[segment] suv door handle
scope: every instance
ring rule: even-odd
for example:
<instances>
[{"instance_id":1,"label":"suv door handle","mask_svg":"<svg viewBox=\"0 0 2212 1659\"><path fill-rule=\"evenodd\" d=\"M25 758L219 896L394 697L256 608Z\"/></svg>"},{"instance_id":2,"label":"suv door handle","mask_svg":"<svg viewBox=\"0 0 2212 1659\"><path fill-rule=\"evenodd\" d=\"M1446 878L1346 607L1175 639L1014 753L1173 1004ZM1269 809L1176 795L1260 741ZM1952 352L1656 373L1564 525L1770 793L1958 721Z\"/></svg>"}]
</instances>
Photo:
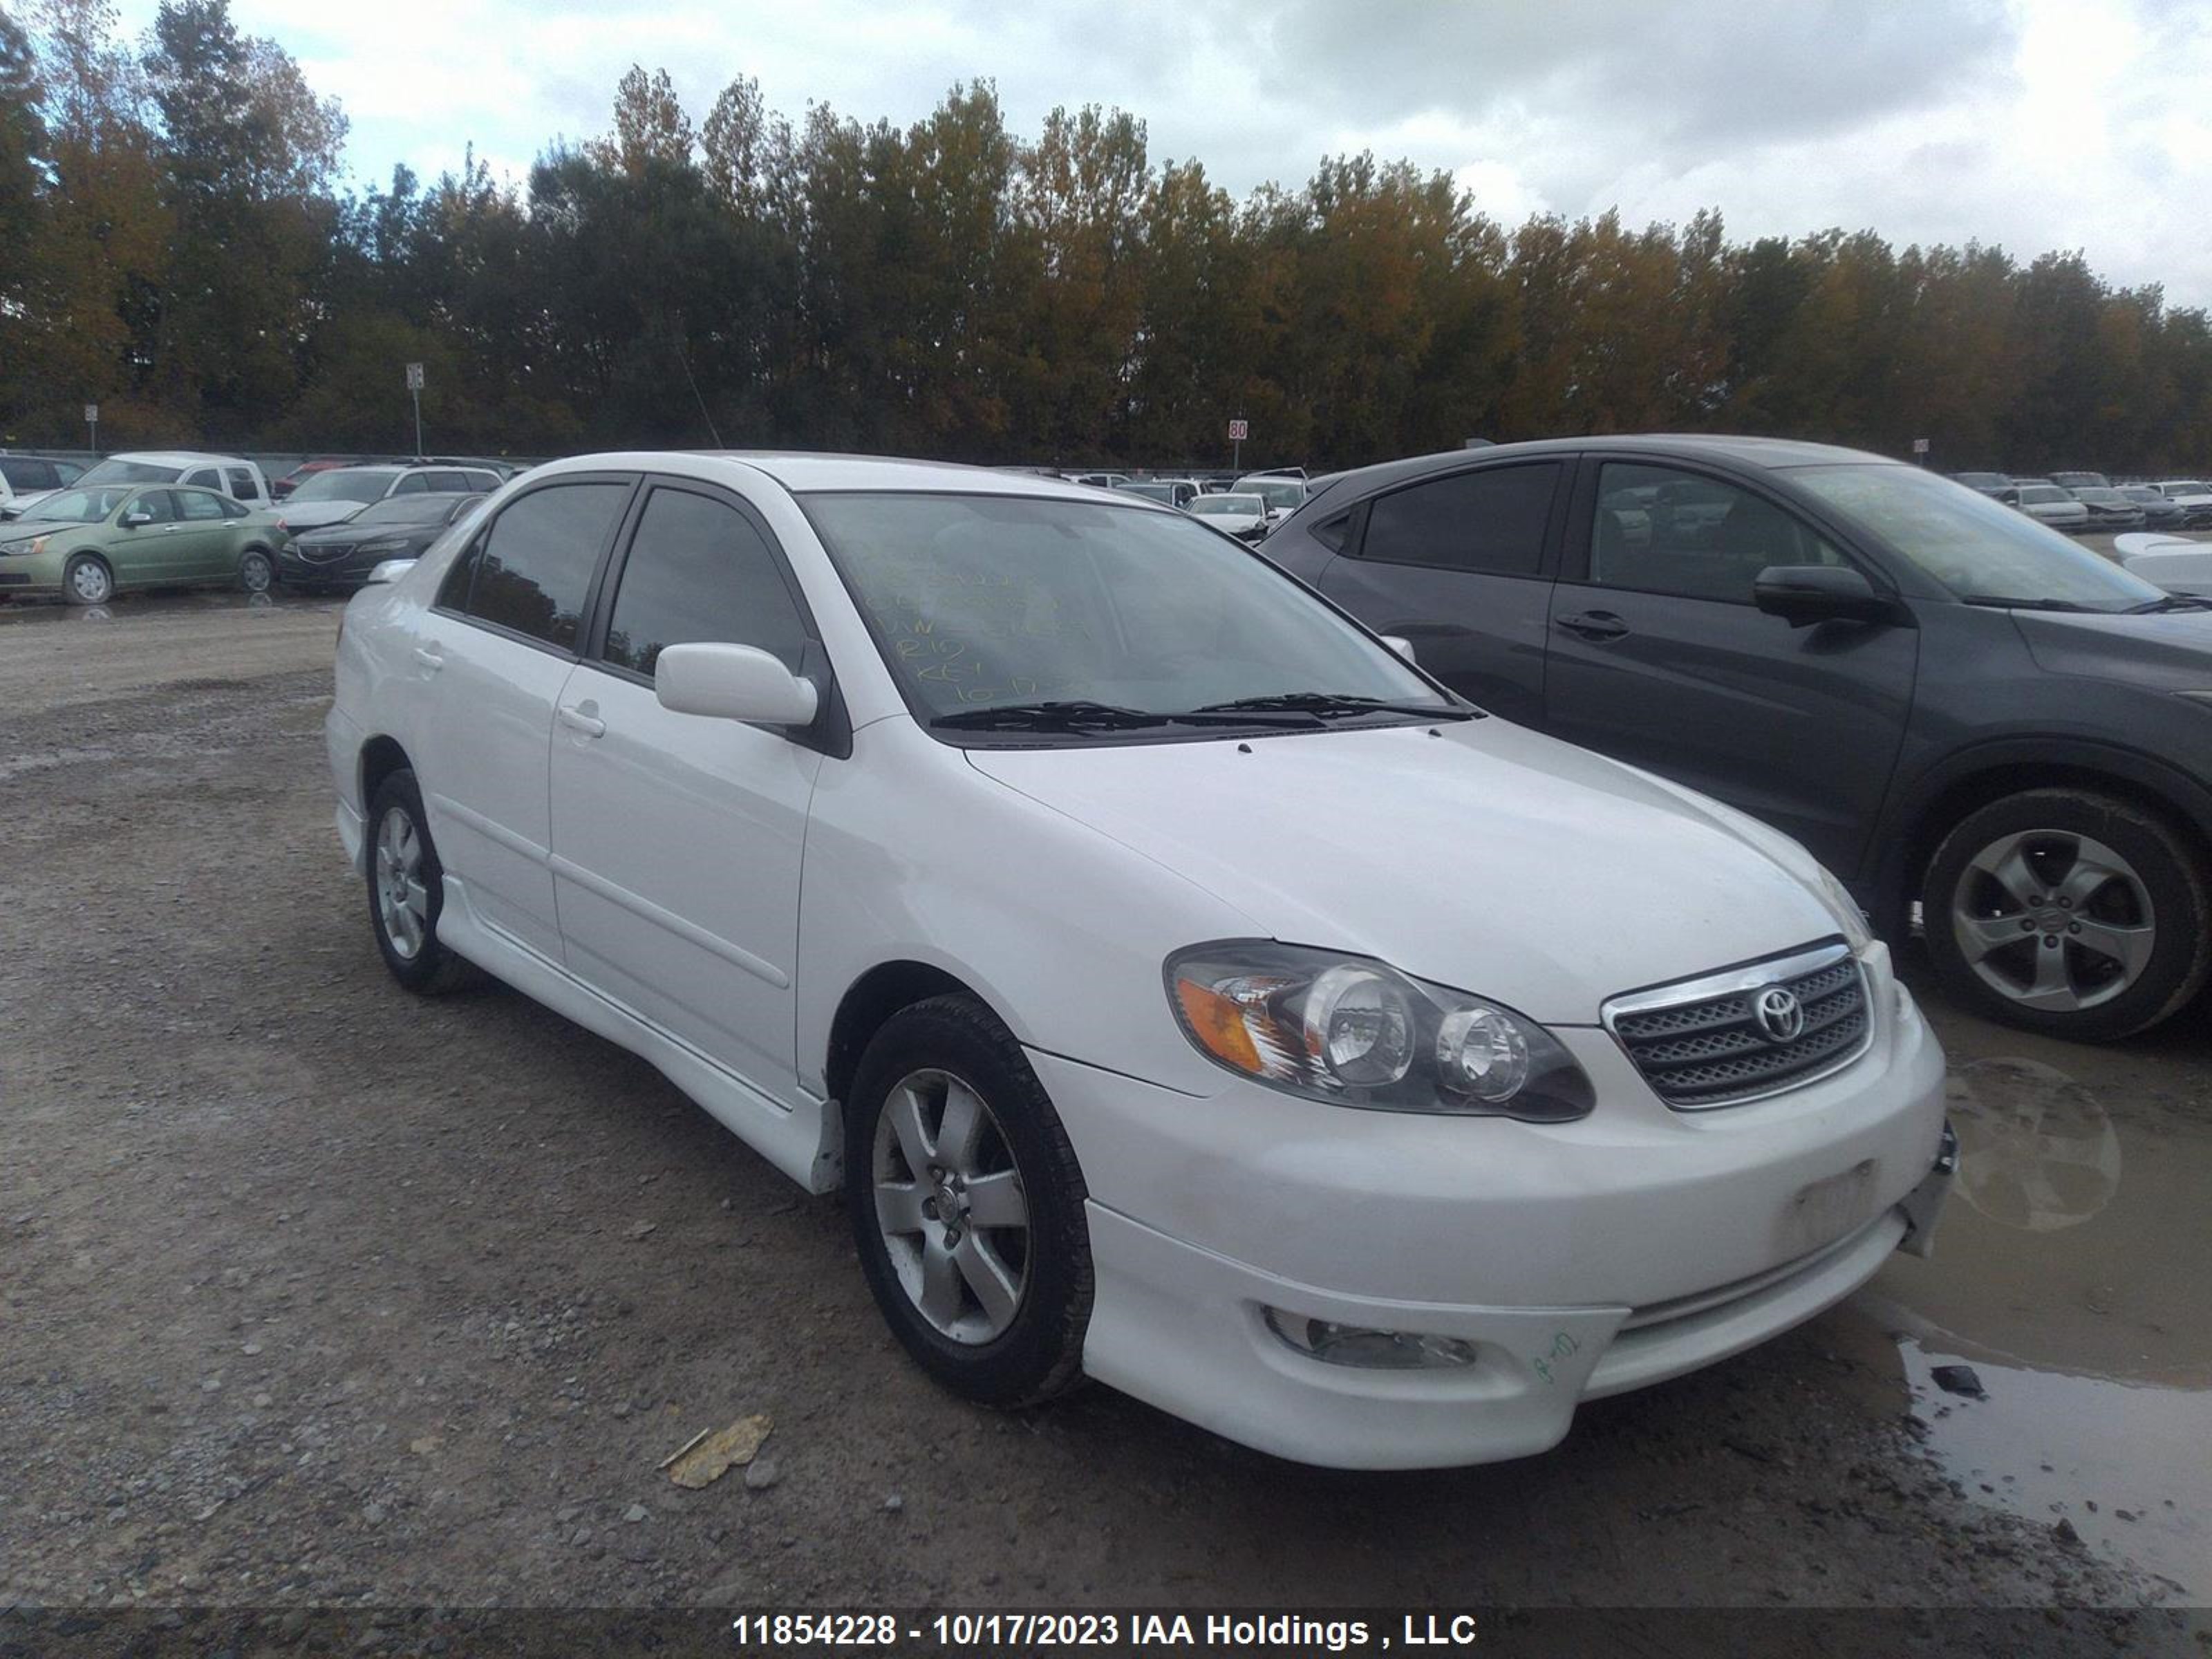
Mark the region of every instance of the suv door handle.
<instances>
[{"instance_id":1,"label":"suv door handle","mask_svg":"<svg viewBox=\"0 0 2212 1659\"><path fill-rule=\"evenodd\" d=\"M1587 640L1601 642L1619 639L1631 631L1629 626L1613 613L1600 611L1562 616L1553 618L1557 626Z\"/></svg>"},{"instance_id":2,"label":"suv door handle","mask_svg":"<svg viewBox=\"0 0 2212 1659\"><path fill-rule=\"evenodd\" d=\"M443 666L444 658L434 651L422 647L417 647L413 649L412 654L415 660L428 671L434 673Z\"/></svg>"},{"instance_id":3,"label":"suv door handle","mask_svg":"<svg viewBox=\"0 0 2212 1659\"><path fill-rule=\"evenodd\" d=\"M597 738L604 735L606 729L605 721L585 711L586 708L596 705L561 706L556 712L562 724L587 737Z\"/></svg>"}]
</instances>

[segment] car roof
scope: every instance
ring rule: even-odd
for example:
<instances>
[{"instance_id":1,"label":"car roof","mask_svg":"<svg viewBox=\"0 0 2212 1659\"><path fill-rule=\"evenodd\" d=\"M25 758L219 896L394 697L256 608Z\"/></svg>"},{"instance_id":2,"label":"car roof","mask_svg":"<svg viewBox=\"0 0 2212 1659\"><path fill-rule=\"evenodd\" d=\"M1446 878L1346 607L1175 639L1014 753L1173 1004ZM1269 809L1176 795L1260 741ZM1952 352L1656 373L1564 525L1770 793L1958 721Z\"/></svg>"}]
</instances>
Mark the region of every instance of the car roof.
<instances>
[{"instance_id":1,"label":"car roof","mask_svg":"<svg viewBox=\"0 0 2212 1659\"><path fill-rule=\"evenodd\" d=\"M531 482L569 472L618 470L653 470L731 483L763 475L793 494L856 491L951 493L1053 498L1095 504L1105 500L1132 511L1175 511L1129 491L1109 492L1061 479L951 463L865 455L781 451L632 451L573 456L532 470Z\"/></svg>"},{"instance_id":2,"label":"car roof","mask_svg":"<svg viewBox=\"0 0 2212 1659\"><path fill-rule=\"evenodd\" d=\"M1474 465L1490 465L1523 457L1574 454L1595 449L1668 459L1711 461L1779 470L1809 466L1875 464L1905 465L1894 458L1841 447L1785 439L1718 434L1642 434L1528 441L1469 449L1462 448L1377 464L1337 475L1324 493L1340 504L1378 486Z\"/></svg>"},{"instance_id":3,"label":"car roof","mask_svg":"<svg viewBox=\"0 0 2212 1659\"><path fill-rule=\"evenodd\" d=\"M149 451L146 452L118 452L102 459L149 464L188 465L206 463L230 463L251 465L240 456L202 452Z\"/></svg>"}]
</instances>

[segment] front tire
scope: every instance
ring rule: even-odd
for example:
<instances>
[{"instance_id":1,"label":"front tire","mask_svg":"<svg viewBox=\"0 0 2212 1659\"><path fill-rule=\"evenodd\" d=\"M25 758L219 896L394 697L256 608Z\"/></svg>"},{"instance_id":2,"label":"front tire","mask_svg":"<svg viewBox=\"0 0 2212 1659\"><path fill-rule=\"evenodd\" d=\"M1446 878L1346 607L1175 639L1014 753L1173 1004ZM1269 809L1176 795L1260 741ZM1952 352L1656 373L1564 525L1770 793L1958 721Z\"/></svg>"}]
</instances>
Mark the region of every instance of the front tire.
<instances>
[{"instance_id":1,"label":"front tire","mask_svg":"<svg viewBox=\"0 0 2212 1659\"><path fill-rule=\"evenodd\" d=\"M1093 1292L1082 1174L1057 1113L1012 1034L978 1001L948 994L908 1007L885 1024L865 1050L844 1109L848 1209L864 1273L887 1323L920 1366L951 1391L985 1405L1010 1408L1050 1399L1077 1385Z\"/></svg>"},{"instance_id":2,"label":"front tire","mask_svg":"<svg viewBox=\"0 0 2212 1659\"><path fill-rule=\"evenodd\" d=\"M1944 838L1929 865L1923 897L1923 929L1936 968L1953 996L1984 1016L2052 1036L2107 1042L2141 1031L2170 1017L2203 988L2212 964L2206 873L2197 850L2167 821L2129 801L2087 791L2054 788L2027 791L1999 800L1969 815Z\"/></svg>"},{"instance_id":3,"label":"front tire","mask_svg":"<svg viewBox=\"0 0 2212 1659\"><path fill-rule=\"evenodd\" d=\"M113 598L114 586L112 574L103 561L90 554L80 554L71 558L64 568L63 586L66 603L93 606L105 604Z\"/></svg>"},{"instance_id":4,"label":"front tire","mask_svg":"<svg viewBox=\"0 0 2212 1659\"><path fill-rule=\"evenodd\" d=\"M411 769L400 769L386 776L374 793L368 817L367 889L372 930L388 970L403 987L419 994L434 995L466 985L477 976L474 968L439 940L438 926L443 902L442 868L428 830L418 786Z\"/></svg>"}]
</instances>

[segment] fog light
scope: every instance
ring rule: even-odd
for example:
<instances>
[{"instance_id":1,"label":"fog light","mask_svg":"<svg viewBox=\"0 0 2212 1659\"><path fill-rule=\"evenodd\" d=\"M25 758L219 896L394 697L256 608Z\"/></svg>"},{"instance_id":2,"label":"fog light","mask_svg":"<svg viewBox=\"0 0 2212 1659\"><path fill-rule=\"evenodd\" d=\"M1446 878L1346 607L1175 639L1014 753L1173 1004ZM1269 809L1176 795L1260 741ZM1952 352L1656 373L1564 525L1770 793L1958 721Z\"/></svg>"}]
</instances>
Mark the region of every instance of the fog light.
<instances>
[{"instance_id":1,"label":"fog light","mask_svg":"<svg viewBox=\"0 0 2212 1659\"><path fill-rule=\"evenodd\" d=\"M1467 1367L1478 1363L1477 1345L1462 1339L1424 1334L1398 1332L1339 1323L1267 1308L1264 1314L1269 1328L1290 1346L1306 1356L1328 1364L1378 1370L1404 1370Z\"/></svg>"}]
</instances>

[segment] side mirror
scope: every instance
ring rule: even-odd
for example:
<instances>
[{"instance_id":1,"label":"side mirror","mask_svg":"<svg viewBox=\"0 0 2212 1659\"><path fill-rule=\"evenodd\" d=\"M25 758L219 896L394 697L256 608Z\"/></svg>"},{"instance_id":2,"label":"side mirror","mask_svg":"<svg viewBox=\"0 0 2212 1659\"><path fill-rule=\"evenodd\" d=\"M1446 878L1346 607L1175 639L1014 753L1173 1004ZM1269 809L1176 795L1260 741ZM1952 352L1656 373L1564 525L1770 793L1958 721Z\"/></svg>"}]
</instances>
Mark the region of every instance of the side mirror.
<instances>
[{"instance_id":1,"label":"side mirror","mask_svg":"<svg viewBox=\"0 0 2212 1659\"><path fill-rule=\"evenodd\" d=\"M743 645L704 642L673 645L661 650L655 665L655 692L660 705L672 711L762 725L804 726L814 720L820 701L816 688L765 651Z\"/></svg>"},{"instance_id":2,"label":"side mirror","mask_svg":"<svg viewBox=\"0 0 2212 1659\"><path fill-rule=\"evenodd\" d=\"M1409 662L1417 661L1414 644L1409 638L1395 635L1382 635L1382 641L1402 658Z\"/></svg>"},{"instance_id":3,"label":"side mirror","mask_svg":"<svg viewBox=\"0 0 2212 1659\"><path fill-rule=\"evenodd\" d=\"M412 558L395 558L382 561L373 567L365 580L364 586L386 585L396 583L413 568L416 561Z\"/></svg>"},{"instance_id":4,"label":"side mirror","mask_svg":"<svg viewBox=\"0 0 2212 1659\"><path fill-rule=\"evenodd\" d=\"M134 510L125 514L121 520L122 526L128 529L137 529L151 524L153 520L151 514L139 510Z\"/></svg>"},{"instance_id":5,"label":"side mirror","mask_svg":"<svg viewBox=\"0 0 2212 1659\"><path fill-rule=\"evenodd\" d=\"M1795 629L1832 620L1876 623L1892 619L1895 614L1894 602L1877 592L1862 572L1846 566L1771 567L1759 572L1753 584L1753 599L1759 611L1781 617Z\"/></svg>"}]
</instances>

